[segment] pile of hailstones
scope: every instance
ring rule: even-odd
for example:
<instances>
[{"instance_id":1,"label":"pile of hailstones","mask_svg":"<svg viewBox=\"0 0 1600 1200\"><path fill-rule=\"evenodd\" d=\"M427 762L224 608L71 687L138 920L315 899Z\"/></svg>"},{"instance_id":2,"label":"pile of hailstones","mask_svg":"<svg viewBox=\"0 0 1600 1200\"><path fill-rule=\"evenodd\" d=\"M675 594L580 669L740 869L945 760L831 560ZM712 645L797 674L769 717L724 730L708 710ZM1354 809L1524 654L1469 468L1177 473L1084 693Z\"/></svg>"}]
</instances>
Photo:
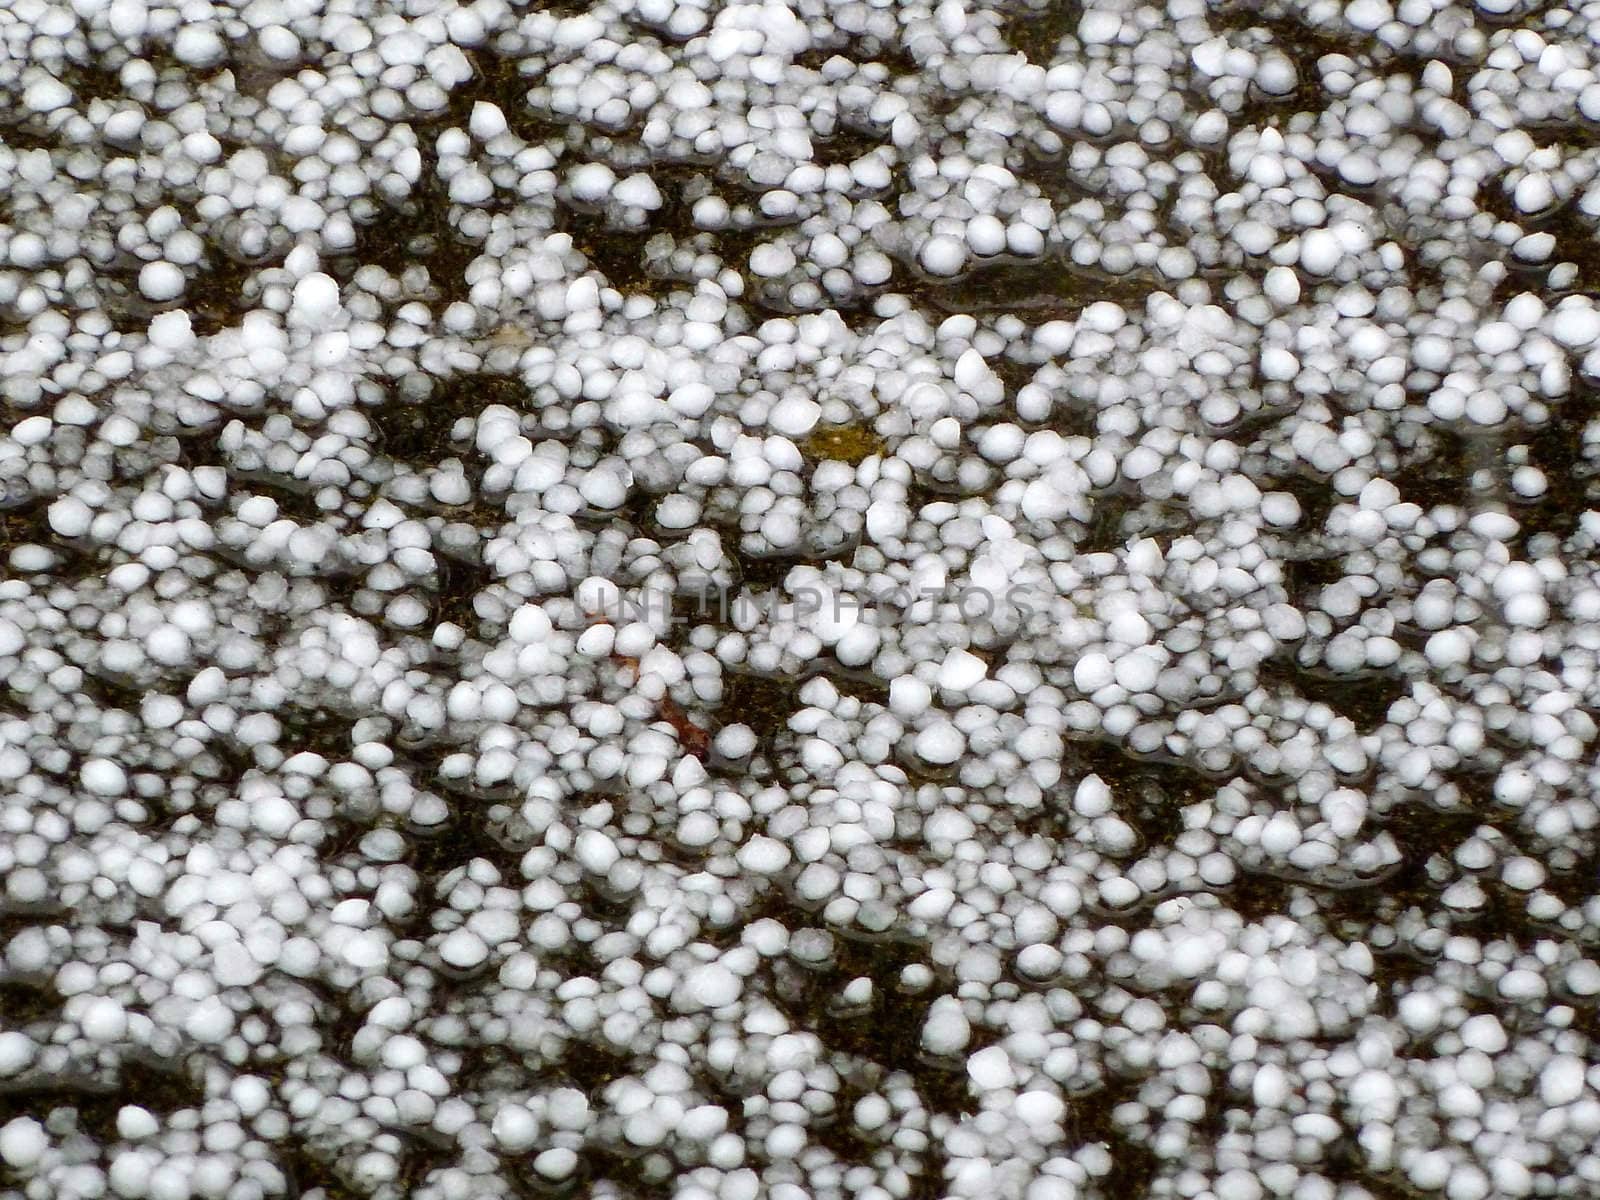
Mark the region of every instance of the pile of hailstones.
<instances>
[{"instance_id":1,"label":"pile of hailstones","mask_svg":"<svg viewBox=\"0 0 1600 1200\"><path fill-rule=\"evenodd\" d=\"M0 18L0 1194L44 1198L489 1197L574 1187L593 1197L1127 1198L1584 1197L1600 1189L1596 713L1600 711L1600 524L1587 483L1600 462L1595 222L1600 210L1600 33L1592 6L1369 0L1245 11L1203 5L737 2L101 4L14 0Z\"/></svg>"}]
</instances>

